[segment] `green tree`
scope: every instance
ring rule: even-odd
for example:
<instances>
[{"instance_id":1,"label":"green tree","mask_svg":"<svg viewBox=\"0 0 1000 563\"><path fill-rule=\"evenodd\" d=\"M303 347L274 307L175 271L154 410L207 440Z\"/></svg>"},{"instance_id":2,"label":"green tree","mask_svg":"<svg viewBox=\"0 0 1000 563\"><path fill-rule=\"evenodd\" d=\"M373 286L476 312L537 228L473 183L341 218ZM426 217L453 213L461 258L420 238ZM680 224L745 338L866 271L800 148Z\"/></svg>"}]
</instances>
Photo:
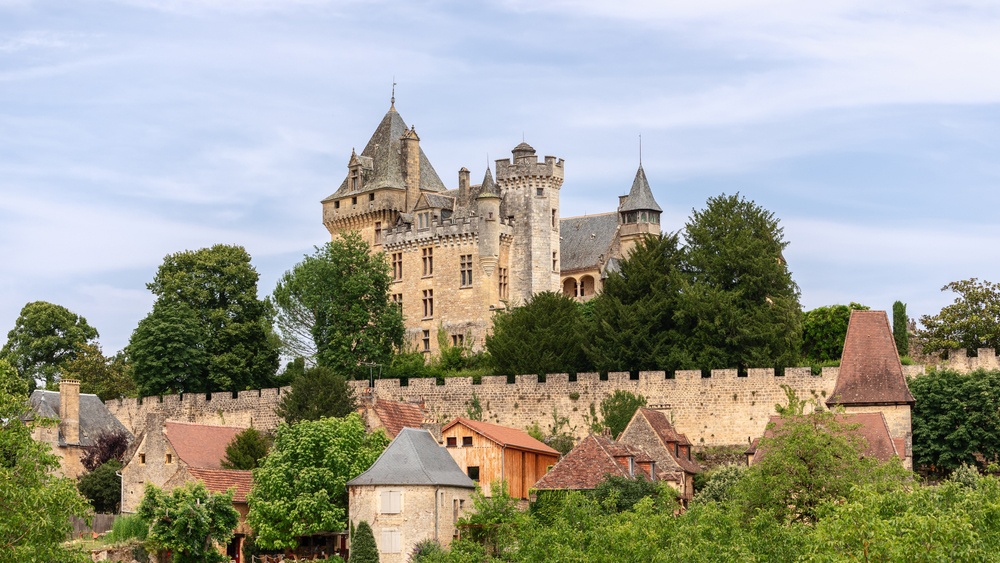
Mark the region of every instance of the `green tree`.
<instances>
[{"instance_id":1,"label":"green tree","mask_svg":"<svg viewBox=\"0 0 1000 563\"><path fill-rule=\"evenodd\" d=\"M118 512L121 499L121 479L117 474L123 466L117 459L111 459L93 470L79 477L77 487L81 494L89 500L96 513L114 513Z\"/></svg>"},{"instance_id":2,"label":"green tree","mask_svg":"<svg viewBox=\"0 0 1000 563\"><path fill-rule=\"evenodd\" d=\"M602 426L608 428L615 439L622 433L638 409L646 405L645 397L623 390L618 389L601 401L600 408L602 420Z\"/></svg>"},{"instance_id":3,"label":"green tree","mask_svg":"<svg viewBox=\"0 0 1000 563\"><path fill-rule=\"evenodd\" d=\"M379 558L378 551L373 532L367 521L361 520L352 534L351 549L349 563L379 563Z\"/></svg>"},{"instance_id":4,"label":"green tree","mask_svg":"<svg viewBox=\"0 0 1000 563\"><path fill-rule=\"evenodd\" d=\"M694 502L726 502L731 500L739 482L747 469L745 465L727 464L711 471L707 476L705 485L694 497Z\"/></svg>"},{"instance_id":5,"label":"green tree","mask_svg":"<svg viewBox=\"0 0 1000 563\"><path fill-rule=\"evenodd\" d=\"M678 246L678 235L648 236L634 247L627 257L621 262L619 271L610 273L599 296L588 302L588 315L594 320L585 345L586 352L597 369L603 371L631 371L691 368L692 361L685 347L681 345L684 339L684 327L680 326L676 317L685 284L682 268L683 255Z\"/></svg>"},{"instance_id":6,"label":"green tree","mask_svg":"<svg viewBox=\"0 0 1000 563\"><path fill-rule=\"evenodd\" d=\"M579 307L571 298L552 292L542 292L533 296L524 305L495 313L493 321L493 332L486 337L486 346L498 373L507 375L526 374L575 373L586 370L590 367L583 348L585 326Z\"/></svg>"},{"instance_id":7,"label":"green tree","mask_svg":"<svg viewBox=\"0 0 1000 563\"><path fill-rule=\"evenodd\" d=\"M260 462L267 454L271 445L270 436L252 427L238 433L227 446L224 458L221 461L221 468L232 470L251 470L257 468Z\"/></svg>"},{"instance_id":8,"label":"green tree","mask_svg":"<svg viewBox=\"0 0 1000 563\"><path fill-rule=\"evenodd\" d=\"M355 411L357 407L353 389L342 376L323 366L317 366L305 370L304 374L292 380L290 392L284 394L275 411L278 415L290 424L305 420L318 420L325 417L343 417Z\"/></svg>"},{"instance_id":9,"label":"green tree","mask_svg":"<svg viewBox=\"0 0 1000 563\"><path fill-rule=\"evenodd\" d=\"M841 358L848 325L852 310L868 310L869 307L851 301L850 305L835 305L819 307L803 313L802 320L802 355L809 361L818 363L833 362L838 362Z\"/></svg>"},{"instance_id":10,"label":"green tree","mask_svg":"<svg viewBox=\"0 0 1000 563\"><path fill-rule=\"evenodd\" d=\"M0 563L31 562L81 562L89 560L82 552L66 547L63 543L71 531L70 516L85 517L91 512L88 503L78 492L73 480L56 475L60 463L47 445L32 439L31 429L21 421L27 413L28 385L5 360L0 359L0 508ZM37 420L31 424L50 425L55 421Z\"/></svg>"},{"instance_id":11,"label":"green tree","mask_svg":"<svg viewBox=\"0 0 1000 563\"><path fill-rule=\"evenodd\" d=\"M896 300L893 305L893 334L899 356L905 356L909 354L909 345L908 318L906 310L906 304Z\"/></svg>"},{"instance_id":12,"label":"green tree","mask_svg":"<svg viewBox=\"0 0 1000 563\"><path fill-rule=\"evenodd\" d=\"M41 301L27 303L22 309L13 329L7 333L7 342L0 351L0 357L6 358L14 368L34 386L36 381L44 381L47 387L53 387L66 363L74 359L81 351L84 345L93 343L99 336L97 330L90 326L84 318L59 305Z\"/></svg>"},{"instance_id":13,"label":"green tree","mask_svg":"<svg viewBox=\"0 0 1000 563\"><path fill-rule=\"evenodd\" d=\"M494 481L491 485L491 497L484 496L478 486L472 497L472 512L460 519L457 525L462 532L462 538L481 545L487 557L501 557L513 548L520 528L526 524L525 515L518 509L518 500L511 496L506 481Z\"/></svg>"},{"instance_id":14,"label":"green tree","mask_svg":"<svg viewBox=\"0 0 1000 563\"><path fill-rule=\"evenodd\" d=\"M685 257L689 286L684 298L683 322L689 327L688 349L696 364L702 368L737 368L796 365L800 348L802 331L799 291L784 260L783 251L788 244L783 237L783 230L772 213L738 195L710 197L704 210L694 211L685 229L686 250Z\"/></svg>"},{"instance_id":15,"label":"green tree","mask_svg":"<svg viewBox=\"0 0 1000 563\"><path fill-rule=\"evenodd\" d=\"M918 335L922 341L924 353L937 353L943 350L965 349L973 351L983 348L1000 348L1000 284L974 278L946 284L941 291L951 291L958 294L953 303L944 307L936 316L923 315L920 320L924 328L918 331Z\"/></svg>"},{"instance_id":16,"label":"green tree","mask_svg":"<svg viewBox=\"0 0 1000 563\"><path fill-rule=\"evenodd\" d=\"M137 513L150 526L146 544L156 550L170 551L174 563L223 563L229 559L218 551L218 546L225 546L233 536L239 520L239 513L232 507L233 490L220 494L212 494L200 483L189 483L166 492L148 483Z\"/></svg>"},{"instance_id":17,"label":"green tree","mask_svg":"<svg viewBox=\"0 0 1000 563\"><path fill-rule=\"evenodd\" d=\"M635 478L607 475L590 494L599 503L606 512L618 513L630 510L642 499L647 498L658 500L661 494L666 492L657 483L642 476ZM675 502L676 494L666 493L670 500Z\"/></svg>"},{"instance_id":18,"label":"green tree","mask_svg":"<svg viewBox=\"0 0 1000 563\"><path fill-rule=\"evenodd\" d=\"M277 342L272 339L272 310L270 304L257 298L258 274L252 266L249 254L240 246L217 245L195 251L184 251L166 256L153 281L146 286L157 296L157 304L184 304L194 314L204 334L202 345L206 358L205 372L198 381L182 373L174 373L173 379L186 378L188 384L198 387L182 389L186 391L244 390L271 386L279 363ZM140 371L136 347L130 344L137 377L149 378ZM145 345L155 346L158 340Z\"/></svg>"},{"instance_id":19,"label":"green tree","mask_svg":"<svg viewBox=\"0 0 1000 563\"><path fill-rule=\"evenodd\" d=\"M211 390L208 373L209 367L209 356L206 350L208 332L192 308L185 303L168 301L159 301L154 304L153 311L139 323L132 335L128 347L128 353L132 361L133 374L139 394L143 396L184 392L205 392Z\"/></svg>"},{"instance_id":20,"label":"green tree","mask_svg":"<svg viewBox=\"0 0 1000 563\"><path fill-rule=\"evenodd\" d=\"M131 369L122 353L110 358L105 357L99 344L83 344L75 358L64 363L64 373L66 377L74 378L80 380L80 389L82 393L94 393L104 401L130 396L136 396L137 388L131 373Z\"/></svg>"},{"instance_id":21,"label":"green tree","mask_svg":"<svg viewBox=\"0 0 1000 563\"><path fill-rule=\"evenodd\" d=\"M272 297L278 312L278 325L287 354L311 357L312 349L305 340L306 332L311 336L318 364L355 379L367 378L369 365L387 366L391 363L393 351L402 346L404 333L401 310L389 300L389 290L392 280L384 253L373 253L357 232L348 232L321 247L281 277Z\"/></svg>"},{"instance_id":22,"label":"green tree","mask_svg":"<svg viewBox=\"0 0 1000 563\"><path fill-rule=\"evenodd\" d=\"M270 549L295 548L297 536L343 530L347 523L347 500L346 482L368 469L389 443L383 431L368 434L359 415L354 413L343 418L325 418L315 421L303 421L293 425L280 424L273 448L260 467L254 470L254 484L248 499L250 509L247 521L257 533L257 545Z\"/></svg>"}]
</instances>

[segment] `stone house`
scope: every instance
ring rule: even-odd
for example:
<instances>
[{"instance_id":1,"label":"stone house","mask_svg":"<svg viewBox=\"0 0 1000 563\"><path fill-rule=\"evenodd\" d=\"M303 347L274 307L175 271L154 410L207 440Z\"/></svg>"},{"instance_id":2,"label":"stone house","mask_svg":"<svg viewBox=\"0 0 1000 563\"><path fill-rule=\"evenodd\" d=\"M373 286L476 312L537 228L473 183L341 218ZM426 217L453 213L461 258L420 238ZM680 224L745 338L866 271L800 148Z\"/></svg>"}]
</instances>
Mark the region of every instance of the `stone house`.
<instances>
[{"instance_id":1,"label":"stone house","mask_svg":"<svg viewBox=\"0 0 1000 563\"><path fill-rule=\"evenodd\" d=\"M80 382L76 380L64 379L60 381L60 391L35 390L31 393L29 420L39 417L59 420L58 426L48 426L33 425L32 435L35 440L49 444L53 453L59 457L61 474L67 477L76 478L86 472L81 462L86 447L91 446L100 435L107 433L122 433L132 440L132 435L108 409L100 398L93 394L83 394L79 392Z\"/></svg>"},{"instance_id":2,"label":"stone house","mask_svg":"<svg viewBox=\"0 0 1000 563\"><path fill-rule=\"evenodd\" d=\"M530 436L524 431L489 423L459 417L443 427L441 431L446 450L456 462L463 472L480 485L484 495L491 496L491 483L501 479L506 481L510 495L514 498L528 499L530 489L560 458L559 452Z\"/></svg>"},{"instance_id":3,"label":"stone house","mask_svg":"<svg viewBox=\"0 0 1000 563\"><path fill-rule=\"evenodd\" d=\"M838 422L856 427L852 432L857 434L864 438L866 446L862 453L863 457L873 457L883 462L888 461L894 457L904 460L905 443L902 438L892 438L884 415L879 412L866 413L840 414L834 415ZM748 466L759 462L766 454L766 448L759 448L760 438L753 441L745 453ZM781 428L785 420L779 416L772 416L762 438L771 438Z\"/></svg>"},{"instance_id":4,"label":"stone house","mask_svg":"<svg viewBox=\"0 0 1000 563\"><path fill-rule=\"evenodd\" d=\"M904 466L912 470L912 438L911 415L914 399L908 388L886 311L855 310L851 313L838 375L834 389L826 401L827 406L833 408L842 407L847 414L868 413L880 413L884 418L893 442L899 444Z\"/></svg>"},{"instance_id":5,"label":"stone house","mask_svg":"<svg viewBox=\"0 0 1000 563\"><path fill-rule=\"evenodd\" d=\"M523 142L512 149L512 158L495 160L494 173L487 166L481 184L472 184L470 171L463 167L457 173L457 187L448 190L423 151L415 128L407 126L396 110L394 101L359 155L353 149L347 164L347 175L334 193L322 200L324 224L332 237L356 230L375 252L385 252L394 279L390 297L402 308L408 343L429 354L438 352L438 331L449 344L480 348L492 324L493 311L518 304L543 291L563 292L576 298L587 299L600 289L602 276L643 234L659 234L660 207L656 204L641 166L629 194L620 198L617 210L607 214L567 219L560 218L560 193L564 178L564 160L549 155L539 161L534 148Z\"/></svg>"},{"instance_id":6,"label":"stone house","mask_svg":"<svg viewBox=\"0 0 1000 563\"><path fill-rule=\"evenodd\" d=\"M641 449L613 441L610 436L590 434L556 464L551 470L535 483L532 488L539 491L554 490L593 490L609 476L622 477L633 479L643 478L654 481L658 472L657 463Z\"/></svg>"},{"instance_id":7,"label":"stone house","mask_svg":"<svg viewBox=\"0 0 1000 563\"><path fill-rule=\"evenodd\" d=\"M656 462L656 478L667 482L676 489L685 507L694 496L694 475L701 472L701 466L691 458L691 443L685 435L676 431L664 413L657 410L641 407L636 412L618 439L618 443L642 450Z\"/></svg>"},{"instance_id":8,"label":"stone house","mask_svg":"<svg viewBox=\"0 0 1000 563\"><path fill-rule=\"evenodd\" d=\"M456 523L471 506L471 494L475 489L475 483L468 477L428 431L414 428L403 428L371 467L366 471L347 483L349 498L349 516L352 527L365 520L371 525L379 551L379 560L383 563L407 562L417 542L430 539L447 546L457 534Z\"/></svg>"}]
</instances>

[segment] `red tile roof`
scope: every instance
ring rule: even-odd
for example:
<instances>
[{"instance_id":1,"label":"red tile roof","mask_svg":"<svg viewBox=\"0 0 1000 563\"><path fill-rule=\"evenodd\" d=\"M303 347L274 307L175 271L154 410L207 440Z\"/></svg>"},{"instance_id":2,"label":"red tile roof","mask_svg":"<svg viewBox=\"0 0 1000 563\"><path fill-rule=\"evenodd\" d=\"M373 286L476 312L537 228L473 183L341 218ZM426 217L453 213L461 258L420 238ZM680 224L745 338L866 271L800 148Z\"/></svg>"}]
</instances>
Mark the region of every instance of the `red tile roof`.
<instances>
[{"instance_id":1,"label":"red tile roof","mask_svg":"<svg viewBox=\"0 0 1000 563\"><path fill-rule=\"evenodd\" d=\"M642 451L612 441L604 436L590 434L565 456L545 475L533 487L537 489L548 490L588 490L596 488L608 475L623 477L629 477L627 462L621 463L615 458L630 455L636 458L644 455ZM634 467L636 475L645 475L645 471L636 463Z\"/></svg>"},{"instance_id":2,"label":"red tile roof","mask_svg":"<svg viewBox=\"0 0 1000 563\"><path fill-rule=\"evenodd\" d=\"M884 462L889 460L894 456L902 458L906 453L900 448L905 442L901 439L895 439L891 437L883 413L853 413L835 415L836 420L842 424L859 425L854 431L866 440L866 447L861 454L866 457L873 457ZM780 427L785 423L786 419L778 416L771 416L764 438L771 438ZM766 449L759 448L759 439L753 441L750 447L745 453L753 456L751 464L756 463L766 454Z\"/></svg>"},{"instance_id":3,"label":"red tile roof","mask_svg":"<svg viewBox=\"0 0 1000 563\"><path fill-rule=\"evenodd\" d=\"M378 398L372 408L384 427L390 439L395 438L403 427L420 428L424 420L424 413L422 407L418 404L387 401Z\"/></svg>"},{"instance_id":4,"label":"red tile roof","mask_svg":"<svg viewBox=\"0 0 1000 563\"><path fill-rule=\"evenodd\" d=\"M164 423L164 431L167 438L180 459L190 467L214 469L221 469L220 461L225 457L226 447L243 428L223 426L213 426L170 421Z\"/></svg>"},{"instance_id":5,"label":"red tile roof","mask_svg":"<svg viewBox=\"0 0 1000 563\"><path fill-rule=\"evenodd\" d=\"M189 467L187 470L190 475L199 481L203 482L209 491L215 493L226 492L230 489L235 488L235 493L233 497L233 502L246 503L246 498L252 486L252 471L209 469Z\"/></svg>"},{"instance_id":6,"label":"red tile roof","mask_svg":"<svg viewBox=\"0 0 1000 563\"><path fill-rule=\"evenodd\" d=\"M445 432L457 424L461 424L480 434L502 446L510 447L552 455L559 456L559 452L545 444L533 438L523 431L507 427L469 419L462 417L458 417L443 428L441 432Z\"/></svg>"},{"instance_id":7,"label":"red tile roof","mask_svg":"<svg viewBox=\"0 0 1000 563\"><path fill-rule=\"evenodd\" d=\"M864 311L854 310L851 314L835 389L827 401L829 405L914 404L914 399L907 386L887 315L884 311Z\"/></svg>"},{"instance_id":8,"label":"red tile roof","mask_svg":"<svg viewBox=\"0 0 1000 563\"><path fill-rule=\"evenodd\" d=\"M635 416L640 416L646 419L650 426L662 442L664 447L680 467L690 474L699 473L703 470L700 465L684 456L674 454L675 449L671 444L676 443L682 446L691 446L689 439L683 434L677 432L662 411L640 407Z\"/></svg>"}]
</instances>

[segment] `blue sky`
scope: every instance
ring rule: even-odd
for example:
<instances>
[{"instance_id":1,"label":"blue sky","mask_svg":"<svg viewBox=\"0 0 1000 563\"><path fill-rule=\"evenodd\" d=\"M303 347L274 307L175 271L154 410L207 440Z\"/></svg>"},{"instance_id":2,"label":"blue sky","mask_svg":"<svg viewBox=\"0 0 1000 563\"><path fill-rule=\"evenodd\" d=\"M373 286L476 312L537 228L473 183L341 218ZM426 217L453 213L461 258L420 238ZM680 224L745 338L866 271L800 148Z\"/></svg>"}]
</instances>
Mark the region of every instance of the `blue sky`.
<instances>
[{"instance_id":1,"label":"blue sky","mask_svg":"<svg viewBox=\"0 0 1000 563\"><path fill-rule=\"evenodd\" d=\"M0 344L25 303L37 300L56 302L87 318L99 331L106 354L121 349L154 300L145 287L166 254L222 243L243 244L252 255L266 296L281 273L326 239L319 202L342 181L352 147L361 148L387 109L394 76L398 111L421 135L421 146L448 187L454 187L462 165L481 179L488 159L503 158L523 137L540 152L567 159L561 199L563 216L610 211L630 186L638 161L638 135L643 135L643 166L664 213L664 228L675 231L712 195L738 192L776 214L790 243L786 255L806 308L852 301L887 310L897 298L907 303L911 317L936 312L954 297L939 290L950 281L972 277L1000 281L1000 39L1000 6L993 2L726 0L693 2L519 1L134 0L0 1Z\"/></svg>"}]
</instances>

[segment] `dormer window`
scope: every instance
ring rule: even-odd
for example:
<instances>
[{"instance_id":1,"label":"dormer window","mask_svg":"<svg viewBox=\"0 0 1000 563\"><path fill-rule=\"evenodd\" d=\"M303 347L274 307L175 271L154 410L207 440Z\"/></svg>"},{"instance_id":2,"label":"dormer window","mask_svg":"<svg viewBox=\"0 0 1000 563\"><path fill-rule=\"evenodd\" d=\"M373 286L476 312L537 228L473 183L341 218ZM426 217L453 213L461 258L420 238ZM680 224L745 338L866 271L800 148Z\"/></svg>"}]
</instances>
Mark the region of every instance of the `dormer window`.
<instances>
[{"instance_id":1,"label":"dormer window","mask_svg":"<svg viewBox=\"0 0 1000 563\"><path fill-rule=\"evenodd\" d=\"M360 167L356 166L351 169L350 176L350 189L355 192L361 188L361 182Z\"/></svg>"},{"instance_id":2,"label":"dormer window","mask_svg":"<svg viewBox=\"0 0 1000 563\"><path fill-rule=\"evenodd\" d=\"M418 214L418 228L423 229L429 228L431 224L431 214L428 210L428 212L423 212Z\"/></svg>"}]
</instances>

